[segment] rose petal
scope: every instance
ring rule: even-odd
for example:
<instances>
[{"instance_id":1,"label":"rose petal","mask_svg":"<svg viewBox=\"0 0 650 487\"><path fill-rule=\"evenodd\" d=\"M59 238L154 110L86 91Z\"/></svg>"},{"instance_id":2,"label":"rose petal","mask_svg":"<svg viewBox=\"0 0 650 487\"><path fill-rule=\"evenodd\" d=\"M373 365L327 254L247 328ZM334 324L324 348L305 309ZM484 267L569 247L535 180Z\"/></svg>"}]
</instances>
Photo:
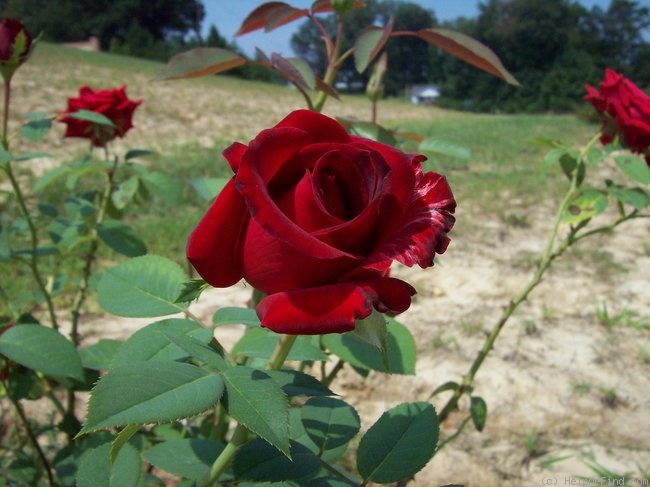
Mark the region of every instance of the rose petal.
<instances>
[{"instance_id":1,"label":"rose petal","mask_svg":"<svg viewBox=\"0 0 650 487\"><path fill-rule=\"evenodd\" d=\"M296 110L286 117L275 126L276 128L283 127L293 127L298 128L310 134L314 143L323 142L334 143L338 142L343 143L349 143L350 137L343 127L335 120L310 110Z\"/></svg>"},{"instance_id":2,"label":"rose petal","mask_svg":"<svg viewBox=\"0 0 650 487\"><path fill-rule=\"evenodd\" d=\"M395 278L382 278L371 281L352 283L341 283L315 288L273 294L266 297L258 304L257 311L263 326L279 333L309 335L331 333L343 333L354 329L355 321L369 316L374 307L380 311L402 312L410 306L411 297L416 291L408 284Z\"/></svg>"},{"instance_id":3,"label":"rose petal","mask_svg":"<svg viewBox=\"0 0 650 487\"><path fill-rule=\"evenodd\" d=\"M268 294L283 291L320 286L338 281L339 276L344 275L361 262L362 258L344 253L332 258L326 258L322 256L306 254L263 228L256 220L252 219L249 224L246 235L242 255L244 276L248 282L263 292Z\"/></svg>"},{"instance_id":4,"label":"rose petal","mask_svg":"<svg viewBox=\"0 0 650 487\"><path fill-rule=\"evenodd\" d=\"M241 257L243 246L243 240L250 218L244 201L235 188L234 180L230 180L222 190L217 198L189 237L186 252L187 258L205 281L216 287L227 287L239 281L243 276Z\"/></svg>"}]
</instances>

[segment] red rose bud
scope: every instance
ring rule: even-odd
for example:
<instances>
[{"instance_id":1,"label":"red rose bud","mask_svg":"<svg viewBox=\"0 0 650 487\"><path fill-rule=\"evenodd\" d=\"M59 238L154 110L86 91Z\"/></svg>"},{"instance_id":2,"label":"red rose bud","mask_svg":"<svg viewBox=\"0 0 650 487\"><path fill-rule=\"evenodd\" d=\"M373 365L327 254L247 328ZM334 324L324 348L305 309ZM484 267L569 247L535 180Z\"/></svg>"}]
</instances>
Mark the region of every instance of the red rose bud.
<instances>
[{"instance_id":1,"label":"red rose bud","mask_svg":"<svg viewBox=\"0 0 650 487\"><path fill-rule=\"evenodd\" d=\"M87 86L82 86L79 92L79 96L75 98L68 98L68 107L58 120L67 125L64 137L77 137L90 139L95 147L100 147L117 137L122 137L133 127L132 119L135 109L141 104L143 100L129 100L126 94L126 85L115 89L100 90L96 91ZM69 116L81 110L86 110L100 114L109 119L113 124L112 126L96 123L90 121Z\"/></svg>"},{"instance_id":2,"label":"red rose bud","mask_svg":"<svg viewBox=\"0 0 650 487\"><path fill-rule=\"evenodd\" d=\"M387 274L393 260L408 266L416 264L424 268L432 265L435 254L444 253L449 241L447 235L454 223L455 202L444 176L431 172L423 172L421 164L425 156L407 154L387 145L348 134L337 121L312 111L300 110L292 113L274 127L263 131L247 145L235 143L223 152L235 175L227 184L189 237L186 255L202 277L214 287L228 287L243 278L266 295L256 309L262 325L278 333L299 334L319 334L350 331L355 327L355 321L369 316L373 311L399 313L409 308L415 289L409 284Z\"/></svg>"},{"instance_id":3,"label":"red rose bud","mask_svg":"<svg viewBox=\"0 0 650 487\"><path fill-rule=\"evenodd\" d=\"M32 47L32 37L26 30L23 24L17 20L12 18L2 18L0 21L0 70L5 80L9 79L20 65L26 61L31 53Z\"/></svg>"},{"instance_id":4,"label":"red rose bud","mask_svg":"<svg viewBox=\"0 0 650 487\"><path fill-rule=\"evenodd\" d=\"M601 130L601 140L602 144L609 144L618 136L622 144L634 152L646 155L650 145L650 97L628 79L610 69L605 69L605 79L600 83L600 90L586 84L587 95L583 98L590 102L600 115L604 125Z\"/></svg>"}]
</instances>

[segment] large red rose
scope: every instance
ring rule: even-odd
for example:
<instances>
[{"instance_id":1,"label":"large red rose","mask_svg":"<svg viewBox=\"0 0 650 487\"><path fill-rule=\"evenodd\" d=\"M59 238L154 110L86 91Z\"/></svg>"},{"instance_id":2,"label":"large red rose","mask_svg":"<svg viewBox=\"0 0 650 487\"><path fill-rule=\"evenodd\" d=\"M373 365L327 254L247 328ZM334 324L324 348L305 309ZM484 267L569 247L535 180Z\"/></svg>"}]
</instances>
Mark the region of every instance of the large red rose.
<instances>
[{"instance_id":1,"label":"large red rose","mask_svg":"<svg viewBox=\"0 0 650 487\"><path fill-rule=\"evenodd\" d=\"M18 20L11 18L2 18L0 21L0 69L4 78L9 79L19 65L25 62L31 53L32 45L32 37L26 30L23 24Z\"/></svg>"},{"instance_id":2,"label":"large red rose","mask_svg":"<svg viewBox=\"0 0 650 487\"><path fill-rule=\"evenodd\" d=\"M272 128L263 131L247 146L236 142L223 153L236 174L225 187L189 237L186 256L204 279L216 288L230 286L243 278L267 295L258 305L257 312L263 326L280 333L297 334L320 334L353 330L356 320L369 316L374 308L381 312L399 313L409 308L415 289L406 282L388 276L392 260L410 266L417 264L424 268L433 265L434 254L444 252L449 241L447 235L454 223L455 201L444 177L431 172L423 173L421 166L424 156L407 154L384 144L349 135L337 121L315 112L299 109Z\"/></svg>"},{"instance_id":3,"label":"large red rose","mask_svg":"<svg viewBox=\"0 0 650 487\"><path fill-rule=\"evenodd\" d=\"M648 150L650 146L650 97L628 79L612 70L606 68L604 80L600 84L600 90L586 84L587 95L583 98L591 103L601 116L603 123L601 142L609 145L617 135L623 144L634 152L646 155L646 160L650 161Z\"/></svg>"},{"instance_id":4,"label":"large red rose","mask_svg":"<svg viewBox=\"0 0 650 487\"><path fill-rule=\"evenodd\" d=\"M95 147L100 147L117 137L123 137L132 127L132 119L134 111L143 102L139 100L130 100L126 94L126 85L118 88L95 91L87 86L82 86L79 92L79 96L75 98L68 98L68 107L59 120L67 125L64 137L78 137L90 139ZM80 110L87 110L103 115L113 122L113 126L94 123L87 120L76 118L69 116Z\"/></svg>"}]
</instances>

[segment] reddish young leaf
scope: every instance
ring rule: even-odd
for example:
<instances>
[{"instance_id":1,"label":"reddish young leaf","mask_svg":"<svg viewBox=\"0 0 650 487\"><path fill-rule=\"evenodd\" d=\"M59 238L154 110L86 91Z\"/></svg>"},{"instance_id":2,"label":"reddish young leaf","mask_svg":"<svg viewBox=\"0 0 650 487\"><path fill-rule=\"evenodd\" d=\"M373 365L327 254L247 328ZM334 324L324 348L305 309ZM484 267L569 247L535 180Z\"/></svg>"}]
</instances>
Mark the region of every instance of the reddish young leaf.
<instances>
[{"instance_id":1,"label":"reddish young leaf","mask_svg":"<svg viewBox=\"0 0 650 487\"><path fill-rule=\"evenodd\" d=\"M285 58L277 53L272 53L271 60L273 67L290 80L298 87L304 90L315 88L315 75L309 66L304 60L296 58L292 59Z\"/></svg>"},{"instance_id":2,"label":"reddish young leaf","mask_svg":"<svg viewBox=\"0 0 650 487\"><path fill-rule=\"evenodd\" d=\"M333 87L326 83L320 78L316 77L316 88L320 91L322 91L328 95L333 97L338 100L340 100L338 93Z\"/></svg>"},{"instance_id":3,"label":"reddish young leaf","mask_svg":"<svg viewBox=\"0 0 650 487\"><path fill-rule=\"evenodd\" d=\"M167 80L199 77L218 73L247 63L246 59L228 50L217 48L196 48L189 51L175 55L170 60L162 69L154 79L157 80Z\"/></svg>"},{"instance_id":4,"label":"reddish young leaf","mask_svg":"<svg viewBox=\"0 0 650 487\"><path fill-rule=\"evenodd\" d=\"M354 56L356 69L360 73L364 71L370 63L381 50L392 33L393 25L392 17L384 28L372 26L364 31L355 42Z\"/></svg>"},{"instance_id":5,"label":"reddish young leaf","mask_svg":"<svg viewBox=\"0 0 650 487\"><path fill-rule=\"evenodd\" d=\"M265 31L268 32L276 28L308 15L310 10L306 9L299 9L289 6L280 9L274 10L268 17L265 27Z\"/></svg>"},{"instance_id":6,"label":"reddish young leaf","mask_svg":"<svg viewBox=\"0 0 650 487\"><path fill-rule=\"evenodd\" d=\"M431 28L427 29L423 29L415 33L418 37L438 47L444 51L468 63L493 75L501 78L513 85L519 86L519 83L512 74L507 71L496 54L486 46L472 38L464 34L450 30L444 29Z\"/></svg>"},{"instance_id":7,"label":"reddish young leaf","mask_svg":"<svg viewBox=\"0 0 650 487\"><path fill-rule=\"evenodd\" d=\"M237 36L263 28L268 32L269 31L305 16L309 13L309 9L297 9L283 2L267 2L258 7L248 15L235 35Z\"/></svg>"},{"instance_id":8,"label":"reddish young leaf","mask_svg":"<svg viewBox=\"0 0 650 487\"><path fill-rule=\"evenodd\" d=\"M312 13L332 12L334 10L331 5L331 0L316 0L312 5L311 9ZM363 1L357 0L354 4L354 8L361 8L366 5Z\"/></svg>"}]
</instances>

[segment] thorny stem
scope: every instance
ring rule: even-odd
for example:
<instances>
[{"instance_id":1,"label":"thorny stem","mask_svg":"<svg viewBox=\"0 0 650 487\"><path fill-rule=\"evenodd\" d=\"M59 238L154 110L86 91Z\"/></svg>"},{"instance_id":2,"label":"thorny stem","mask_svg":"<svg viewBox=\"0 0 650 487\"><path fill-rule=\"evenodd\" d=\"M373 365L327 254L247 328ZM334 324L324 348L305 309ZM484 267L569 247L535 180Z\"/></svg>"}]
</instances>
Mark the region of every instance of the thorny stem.
<instances>
[{"instance_id":1,"label":"thorny stem","mask_svg":"<svg viewBox=\"0 0 650 487\"><path fill-rule=\"evenodd\" d=\"M7 396L12 403L23 426L28 437L36 451L44 467L48 480L50 486L54 487L55 483L51 467L41 447L21 406L19 402L13 398L11 394L7 394ZM2 384L4 389L7 390L7 384L3 379Z\"/></svg>"},{"instance_id":2,"label":"thorny stem","mask_svg":"<svg viewBox=\"0 0 650 487\"><path fill-rule=\"evenodd\" d=\"M230 440L224 449L216 459L211 468L208 479L204 482L201 482L201 487L209 487L215 485L219 478L227 468L232 460L238 448L248 441L248 429L240 423L236 427ZM291 349L297 338L297 335L282 335L279 342L270 359L268 364L267 369L272 370L277 370L283 365Z\"/></svg>"},{"instance_id":3,"label":"thorny stem","mask_svg":"<svg viewBox=\"0 0 650 487\"><path fill-rule=\"evenodd\" d=\"M38 247L38 240L37 231L32 218L26 205L25 200L17 180L13 173L10 160L3 165L8 177L19 206L28 226L31 241L30 256L28 263L32 274L44 298L53 329L58 330L59 326L55 313L51 295L38 268L36 252ZM10 79L5 79L4 86L4 109L2 131L2 144L4 149L8 151L8 126L11 86Z\"/></svg>"},{"instance_id":4,"label":"thorny stem","mask_svg":"<svg viewBox=\"0 0 650 487\"><path fill-rule=\"evenodd\" d=\"M578 187L578 167L573 172L570 185L557 211L553 227L550 234L543 254L535 274L524 288L504 309L500 317L487 338L469 370L465 375L460 385L455 389L454 393L442 409L439 415L440 422L444 422L448 416L457 406L459 400L472 386L475 376L492 348L501 331L511 316L526 299L542 280L543 275L555 259L560 256L574 243L578 240L575 236L577 229L572 229L569 234L553 252L561 222ZM600 134L596 134L581 151L577 163L583 163L587 152L598 139Z\"/></svg>"},{"instance_id":5,"label":"thorny stem","mask_svg":"<svg viewBox=\"0 0 650 487\"><path fill-rule=\"evenodd\" d=\"M84 265L78 290L74 298L71 313L71 326L70 339L77 348L79 344L79 338L78 327L81 314L81 309L87 297L87 293L93 265L96 259L96 254L99 247L99 242L97 232L97 227L103 220L106 213L112 192L114 188L114 176L119 161L117 157L114 157L112 165L109 170L105 173L106 179L105 187L100 199L99 208L92 230L92 240L89 249L84 258ZM74 390L68 390L67 405L67 416L76 419L76 396ZM108 164L110 159L108 148L104 145L105 162Z\"/></svg>"}]
</instances>

